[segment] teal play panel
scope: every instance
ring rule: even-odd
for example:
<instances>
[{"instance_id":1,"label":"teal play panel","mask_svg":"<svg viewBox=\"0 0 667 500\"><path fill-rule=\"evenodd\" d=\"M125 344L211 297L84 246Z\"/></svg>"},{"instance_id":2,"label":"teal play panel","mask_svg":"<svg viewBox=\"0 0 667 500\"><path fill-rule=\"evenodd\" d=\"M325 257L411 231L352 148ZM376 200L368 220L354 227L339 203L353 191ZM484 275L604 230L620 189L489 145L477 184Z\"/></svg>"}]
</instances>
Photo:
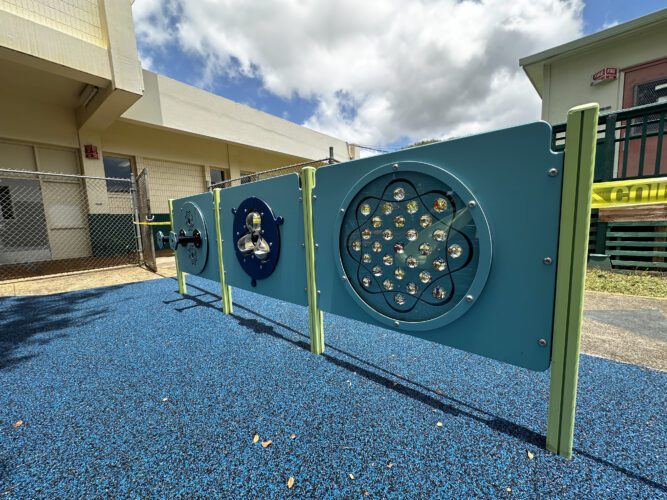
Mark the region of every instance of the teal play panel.
<instances>
[{"instance_id":1,"label":"teal play panel","mask_svg":"<svg viewBox=\"0 0 667 500\"><path fill-rule=\"evenodd\" d=\"M555 277L562 182L563 154L550 151L551 127L543 122L531 124L317 169L314 197L314 217L318 302L320 310L376 325L530 369L543 371L549 367L555 296Z\"/></svg>"},{"instance_id":2,"label":"teal play panel","mask_svg":"<svg viewBox=\"0 0 667 500\"><path fill-rule=\"evenodd\" d=\"M304 223L299 176L294 173L221 190L221 221L223 244L223 258L227 285L244 289L299 305L307 305L305 255L304 242ZM246 242L250 241L252 221L246 222L247 215L254 212L261 218L257 222L258 238L265 237L268 253L263 264L251 267L256 257L250 252L246 255L241 255L237 249ZM269 237L268 232L277 230L280 239ZM280 224L275 226L270 223L272 219L280 219ZM263 273L268 265L272 266L269 274ZM262 209L264 204L272 214Z\"/></svg>"}]
</instances>

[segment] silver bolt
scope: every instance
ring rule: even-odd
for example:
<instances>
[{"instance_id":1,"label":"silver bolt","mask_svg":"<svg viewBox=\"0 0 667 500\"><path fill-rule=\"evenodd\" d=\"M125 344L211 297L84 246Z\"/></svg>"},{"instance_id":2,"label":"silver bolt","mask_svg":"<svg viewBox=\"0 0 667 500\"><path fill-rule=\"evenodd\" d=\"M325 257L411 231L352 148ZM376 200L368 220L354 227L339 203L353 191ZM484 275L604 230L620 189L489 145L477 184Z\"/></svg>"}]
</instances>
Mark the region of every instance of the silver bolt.
<instances>
[{"instance_id":1,"label":"silver bolt","mask_svg":"<svg viewBox=\"0 0 667 500\"><path fill-rule=\"evenodd\" d=\"M551 257L545 257L543 260L544 264L548 265L552 264L553 261Z\"/></svg>"},{"instance_id":2,"label":"silver bolt","mask_svg":"<svg viewBox=\"0 0 667 500\"><path fill-rule=\"evenodd\" d=\"M538 344L543 347L547 345L547 341L544 339L542 338L538 340Z\"/></svg>"},{"instance_id":3,"label":"silver bolt","mask_svg":"<svg viewBox=\"0 0 667 500\"><path fill-rule=\"evenodd\" d=\"M313 199L317 199L317 195L313 195Z\"/></svg>"},{"instance_id":4,"label":"silver bolt","mask_svg":"<svg viewBox=\"0 0 667 500\"><path fill-rule=\"evenodd\" d=\"M321 291L319 290L317 290L317 294L320 295L321 293Z\"/></svg>"},{"instance_id":5,"label":"silver bolt","mask_svg":"<svg viewBox=\"0 0 667 500\"><path fill-rule=\"evenodd\" d=\"M398 326L396 327L400 326L400 322L398 321L394 321L395 326Z\"/></svg>"},{"instance_id":6,"label":"silver bolt","mask_svg":"<svg viewBox=\"0 0 667 500\"><path fill-rule=\"evenodd\" d=\"M344 207L343 209L342 207L340 210L341 213L344 213L345 211Z\"/></svg>"},{"instance_id":7,"label":"silver bolt","mask_svg":"<svg viewBox=\"0 0 667 500\"><path fill-rule=\"evenodd\" d=\"M301 243L301 247L305 247L305 243Z\"/></svg>"},{"instance_id":8,"label":"silver bolt","mask_svg":"<svg viewBox=\"0 0 667 500\"><path fill-rule=\"evenodd\" d=\"M468 207L471 208L475 208L477 205L477 203L473 200L472 200L468 202Z\"/></svg>"},{"instance_id":9,"label":"silver bolt","mask_svg":"<svg viewBox=\"0 0 667 500\"><path fill-rule=\"evenodd\" d=\"M319 248L319 244L317 243L315 243L315 248Z\"/></svg>"},{"instance_id":10,"label":"silver bolt","mask_svg":"<svg viewBox=\"0 0 667 500\"><path fill-rule=\"evenodd\" d=\"M346 280L348 279L347 276L343 275L341 277L342 280Z\"/></svg>"},{"instance_id":11,"label":"silver bolt","mask_svg":"<svg viewBox=\"0 0 667 500\"><path fill-rule=\"evenodd\" d=\"M475 298L471 295L467 295L466 294L465 299L468 302L472 302L474 299Z\"/></svg>"},{"instance_id":12,"label":"silver bolt","mask_svg":"<svg viewBox=\"0 0 667 500\"><path fill-rule=\"evenodd\" d=\"M554 177L558 175L558 169L554 168L552 168L548 170L548 175L552 177Z\"/></svg>"},{"instance_id":13,"label":"silver bolt","mask_svg":"<svg viewBox=\"0 0 667 500\"><path fill-rule=\"evenodd\" d=\"M394 166L392 166L394 170L396 170L400 167L399 166L396 162L395 164L392 165Z\"/></svg>"}]
</instances>

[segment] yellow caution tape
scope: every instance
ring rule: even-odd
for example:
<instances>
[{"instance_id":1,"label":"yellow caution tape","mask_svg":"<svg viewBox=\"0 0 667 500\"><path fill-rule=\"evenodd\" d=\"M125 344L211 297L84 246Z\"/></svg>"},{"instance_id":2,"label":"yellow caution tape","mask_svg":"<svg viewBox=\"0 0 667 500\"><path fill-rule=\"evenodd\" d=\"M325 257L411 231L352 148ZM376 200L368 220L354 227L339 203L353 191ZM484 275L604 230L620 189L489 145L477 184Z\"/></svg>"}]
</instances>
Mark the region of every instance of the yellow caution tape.
<instances>
[{"instance_id":1,"label":"yellow caution tape","mask_svg":"<svg viewBox=\"0 0 667 500\"><path fill-rule=\"evenodd\" d=\"M171 222L140 222L134 221L134 224L141 225L162 225L171 226Z\"/></svg>"},{"instance_id":2,"label":"yellow caution tape","mask_svg":"<svg viewBox=\"0 0 667 500\"><path fill-rule=\"evenodd\" d=\"M658 178L651 178L594 183L592 191L592 208L603 208L620 207L645 204L667 203L667 177L662 177Z\"/></svg>"}]
</instances>

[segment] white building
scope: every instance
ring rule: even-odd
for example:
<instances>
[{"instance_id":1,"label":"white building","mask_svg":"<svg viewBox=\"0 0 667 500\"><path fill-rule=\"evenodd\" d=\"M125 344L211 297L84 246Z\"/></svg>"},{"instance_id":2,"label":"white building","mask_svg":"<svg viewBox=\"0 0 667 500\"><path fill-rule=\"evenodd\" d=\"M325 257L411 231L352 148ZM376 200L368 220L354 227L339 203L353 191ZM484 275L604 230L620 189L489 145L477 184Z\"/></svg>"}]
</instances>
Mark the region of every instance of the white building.
<instances>
[{"instance_id":1,"label":"white building","mask_svg":"<svg viewBox=\"0 0 667 500\"><path fill-rule=\"evenodd\" d=\"M576 105L587 102L599 102L602 112L610 111L652 103L667 97L667 8L659 11L523 58L519 62L542 99L542 119L554 123L565 122L568 109Z\"/></svg>"},{"instance_id":2,"label":"white building","mask_svg":"<svg viewBox=\"0 0 667 500\"><path fill-rule=\"evenodd\" d=\"M296 162L326 158L332 146L336 160L343 161L355 157L355 149L345 142L140 68L130 0L0 0L0 168L126 178L148 169L152 209L162 220L168 216L167 200L206 191L210 183ZM87 216L114 212L114 198L130 196L122 190L85 192L88 208L69 206L69 212L82 211L76 222L64 224L51 208L65 209L68 202L83 187L68 178L36 178L21 181L38 183L43 198L46 233L39 247L14 243L16 259L24 259L31 251L35 260L77 258L95 253L87 242ZM0 211L0 233L12 209L8 184L0 195L6 210ZM0 251L11 263L10 249L0 240Z\"/></svg>"}]
</instances>

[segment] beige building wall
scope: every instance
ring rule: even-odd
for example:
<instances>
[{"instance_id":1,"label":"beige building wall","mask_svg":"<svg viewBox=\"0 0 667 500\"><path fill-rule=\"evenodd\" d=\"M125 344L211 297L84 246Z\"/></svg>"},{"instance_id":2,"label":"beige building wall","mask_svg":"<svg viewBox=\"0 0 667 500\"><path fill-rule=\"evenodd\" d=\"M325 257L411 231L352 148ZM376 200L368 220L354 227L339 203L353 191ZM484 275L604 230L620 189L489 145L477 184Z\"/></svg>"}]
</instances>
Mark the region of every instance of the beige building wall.
<instances>
[{"instance_id":1,"label":"beige building wall","mask_svg":"<svg viewBox=\"0 0 667 500\"><path fill-rule=\"evenodd\" d=\"M6 11L31 21L35 23L67 34L77 38L102 47L106 47L106 39L101 17L98 0L0 0L0 8Z\"/></svg>"},{"instance_id":2,"label":"beige building wall","mask_svg":"<svg viewBox=\"0 0 667 500\"><path fill-rule=\"evenodd\" d=\"M166 129L143 126L121 119L107 129L100 137L104 152L111 155L129 156L134 159L137 175L146 167L149 173L149 185L152 210L157 213L168 213L168 199L193 195L205 191L211 183L210 169L224 170L226 179L240 177L242 172L257 172L305 160L304 159L196 136L179 133Z\"/></svg>"},{"instance_id":3,"label":"beige building wall","mask_svg":"<svg viewBox=\"0 0 667 500\"><path fill-rule=\"evenodd\" d=\"M124 120L143 125L152 126L179 132L272 152L297 158L320 159L328 156L329 147L333 147L335 158L342 162L351 159L350 149L345 141L312 130L269 114L152 72L143 69L143 78L145 85L145 95L121 116Z\"/></svg>"},{"instance_id":4,"label":"beige building wall","mask_svg":"<svg viewBox=\"0 0 667 500\"><path fill-rule=\"evenodd\" d=\"M661 58L667 56L667 25L645 32L640 37L635 34L613 40L613 43L598 47L592 47L588 50L544 65L544 81L542 118L552 123L562 122L566 120L568 109L578 104L589 102L598 102L602 108L617 109L622 108L623 90L623 72L617 79L591 86L592 76L596 71L605 67L615 67L621 70L627 67Z\"/></svg>"}]
</instances>

